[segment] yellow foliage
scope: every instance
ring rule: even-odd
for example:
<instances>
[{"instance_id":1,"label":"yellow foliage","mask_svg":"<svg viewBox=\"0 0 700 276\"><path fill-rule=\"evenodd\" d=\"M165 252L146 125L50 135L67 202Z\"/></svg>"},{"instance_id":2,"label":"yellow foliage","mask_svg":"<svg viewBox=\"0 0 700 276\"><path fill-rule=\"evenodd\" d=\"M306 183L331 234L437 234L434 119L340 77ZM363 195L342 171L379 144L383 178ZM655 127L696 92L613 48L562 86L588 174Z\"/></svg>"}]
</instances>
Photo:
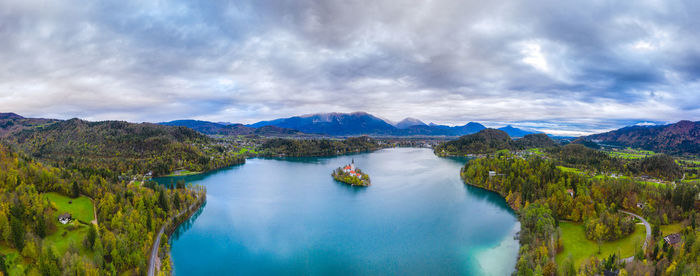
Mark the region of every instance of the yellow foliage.
<instances>
[{"instance_id":1,"label":"yellow foliage","mask_svg":"<svg viewBox=\"0 0 700 276\"><path fill-rule=\"evenodd\" d=\"M672 275L676 269L677 264L676 261L673 261L666 270L666 274L668 275Z\"/></svg>"}]
</instances>

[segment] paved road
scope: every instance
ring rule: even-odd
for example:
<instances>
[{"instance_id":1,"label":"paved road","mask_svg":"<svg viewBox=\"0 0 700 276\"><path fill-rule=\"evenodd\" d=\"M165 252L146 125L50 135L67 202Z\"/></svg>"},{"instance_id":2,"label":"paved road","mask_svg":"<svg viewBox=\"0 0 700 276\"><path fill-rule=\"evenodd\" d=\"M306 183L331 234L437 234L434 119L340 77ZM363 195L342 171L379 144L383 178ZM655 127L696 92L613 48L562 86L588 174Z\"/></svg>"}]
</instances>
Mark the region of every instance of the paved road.
<instances>
[{"instance_id":1,"label":"paved road","mask_svg":"<svg viewBox=\"0 0 700 276\"><path fill-rule=\"evenodd\" d=\"M164 229L165 225L163 225L158 233L156 238L152 247L149 263L148 276L154 276L155 270L155 263L158 253L161 237L164 232Z\"/></svg>"},{"instance_id":2,"label":"paved road","mask_svg":"<svg viewBox=\"0 0 700 276\"><path fill-rule=\"evenodd\" d=\"M159 231L155 240L152 247L151 254L149 260L148 276L154 276L155 274L155 264L159 249L159 248L161 237L164 232L164 228L167 224L164 224ZM175 219L193 208L197 203L195 202L194 204L190 205L188 209L182 211L171 219Z\"/></svg>"},{"instance_id":3,"label":"paved road","mask_svg":"<svg viewBox=\"0 0 700 276\"><path fill-rule=\"evenodd\" d=\"M640 219L645 226L646 230L646 238L643 245L643 250L645 251L647 247L648 241L652 240L651 239L651 227L649 223L642 217L636 214L626 211L620 210L620 212L630 215L639 219ZM630 257L622 259L623 262L629 262L635 257Z\"/></svg>"}]
</instances>

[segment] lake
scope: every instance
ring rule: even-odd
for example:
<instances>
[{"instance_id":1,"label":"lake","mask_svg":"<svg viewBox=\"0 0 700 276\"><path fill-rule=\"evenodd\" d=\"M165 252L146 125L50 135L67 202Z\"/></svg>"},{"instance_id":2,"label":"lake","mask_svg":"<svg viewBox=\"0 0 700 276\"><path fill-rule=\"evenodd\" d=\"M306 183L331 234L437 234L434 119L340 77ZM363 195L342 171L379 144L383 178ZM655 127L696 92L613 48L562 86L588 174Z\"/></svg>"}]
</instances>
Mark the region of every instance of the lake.
<instances>
[{"instance_id":1,"label":"lake","mask_svg":"<svg viewBox=\"0 0 700 276\"><path fill-rule=\"evenodd\" d=\"M509 275L514 269L518 251L518 242L513 237L520 227L515 215L497 194L462 184L458 171L467 159L438 158L429 149L409 148L391 148L368 153L325 158L248 159L245 164L200 175L183 177L189 182L207 187L207 203L190 221L180 226L171 239L174 273L178 275L329 275L444 275ZM366 187L353 187L334 181L330 175L333 169L350 163L353 158L356 165L370 176L373 185ZM174 178L160 178L159 183L171 182Z\"/></svg>"}]
</instances>

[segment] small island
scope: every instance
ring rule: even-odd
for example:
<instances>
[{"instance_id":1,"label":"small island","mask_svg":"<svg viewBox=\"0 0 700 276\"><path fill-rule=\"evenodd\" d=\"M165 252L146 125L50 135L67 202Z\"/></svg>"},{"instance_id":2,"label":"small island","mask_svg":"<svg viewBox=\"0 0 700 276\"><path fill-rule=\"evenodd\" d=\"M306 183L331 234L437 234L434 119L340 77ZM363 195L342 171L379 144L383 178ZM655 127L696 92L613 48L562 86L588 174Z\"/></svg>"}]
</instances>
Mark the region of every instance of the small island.
<instances>
[{"instance_id":1,"label":"small island","mask_svg":"<svg viewBox=\"0 0 700 276\"><path fill-rule=\"evenodd\" d=\"M332 176L335 180L354 186L369 186L371 183L368 174L364 173L358 168L355 167L353 158L352 163L344 167L340 167L333 171Z\"/></svg>"}]
</instances>

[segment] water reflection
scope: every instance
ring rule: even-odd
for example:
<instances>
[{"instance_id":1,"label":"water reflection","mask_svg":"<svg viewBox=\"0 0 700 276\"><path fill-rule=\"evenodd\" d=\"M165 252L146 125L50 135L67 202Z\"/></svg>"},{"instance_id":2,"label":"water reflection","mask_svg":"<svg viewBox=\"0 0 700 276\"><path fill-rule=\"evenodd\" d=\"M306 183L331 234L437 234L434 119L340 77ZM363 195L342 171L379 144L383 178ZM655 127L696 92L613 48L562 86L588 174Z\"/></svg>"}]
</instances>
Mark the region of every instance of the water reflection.
<instances>
[{"instance_id":1,"label":"water reflection","mask_svg":"<svg viewBox=\"0 0 700 276\"><path fill-rule=\"evenodd\" d=\"M371 188L371 186L369 187L363 186L359 186L349 185L340 181L338 181L334 179L333 181L342 189L346 190L352 193L353 194L357 194L366 192L366 190Z\"/></svg>"},{"instance_id":2,"label":"water reflection","mask_svg":"<svg viewBox=\"0 0 700 276\"><path fill-rule=\"evenodd\" d=\"M184 233L192 227L197 219L203 212L207 204L207 201L204 201L198 210L194 212L190 218L180 224L171 235L170 241L177 240Z\"/></svg>"},{"instance_id":3,"label":"water reflection","mask_svg":"<svg viewBox=\"0 0 700 276\"><path fill-rule=\"evenodd\" d=\"M154 181L162 185L166 185L169 187L172 183L173 187L174 187L178 180L184 180L188 184L201 181L212 175L218 174L224 172L239 169L246 164L239 164L228 167L222 168L204 173L188 175L178 176L172 176L156 177L152 179Z\"/></svg>"},{"instance_id":4,"label":"water reflection","mask_svg":"<svg viewBox=\"0 0 700 276\"><path fill-rule=\"evenodd\" d=\"M490 203L494 206L498 207L501 210L506 211L512 214L516 214L508 205L504 198L500 195L498 193L481 188L472 185L464 184L465 190L472 196Z\"/></svg>"}]
</instances>

